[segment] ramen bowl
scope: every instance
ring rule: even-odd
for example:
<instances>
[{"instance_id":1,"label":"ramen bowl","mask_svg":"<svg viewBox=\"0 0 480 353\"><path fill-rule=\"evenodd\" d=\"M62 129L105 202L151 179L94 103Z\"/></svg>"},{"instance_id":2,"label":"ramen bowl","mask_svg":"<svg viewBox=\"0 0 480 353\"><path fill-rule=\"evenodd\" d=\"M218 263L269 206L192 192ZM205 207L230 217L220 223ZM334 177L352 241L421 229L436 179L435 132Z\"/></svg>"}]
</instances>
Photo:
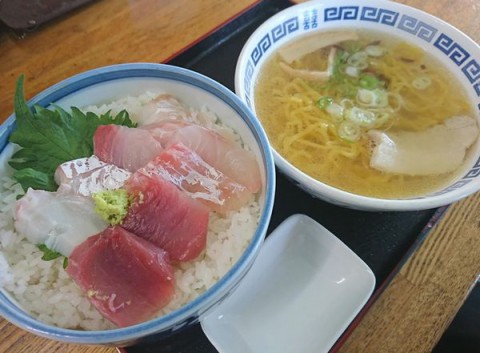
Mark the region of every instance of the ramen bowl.
<instances>
[{"instance_id":1,"label":"ramen bowl","mask_svg":"<svg viewBox=\"0 0 480 353\"><path fill-rule=\"evenodd\" d=\"M303 38L327 32L356 31L369 31L396 38L401 41L422 49L445 67L448 72L455 77L464 90L473 124L479 125L480 97L480 48L472 39L447 23L423 11L390 1L380 1L316 0L292 6L273 16L256 29L244 46L237 63L235 75L235 90L240 97L262 121L257 94L258 83L266 64L276 54L278 49L286 44L297 43ZM438 188L427 192L400 197L366 196L358 192L349 192L316 179L296 167L273 146L275 162L280 171L301 188L315 197L340 206L357 209L375 211L402 211L428 209L449 204L480 190L480 144L477 136L464 160L461 172ZM264 124L268 135L268 127ZM284 119L289 122L290 117ZM419 154L424 150L418 150Z\"/></svg>"},{"instance_id":2,"label":"ramen bowl","mask_svg":"<svg viewBox=\"0 0 480 353\"><path fill-rule=\"evenodd\" d=\"M251 237L244 248L240 248L238 259L224 273L221 277L202 293L165 315L134 325L120 328L93 330L68 329L49 324L24 310L12 293L4 289L0 289L0 315L19 327L44 337L71 343L126 346L140 341L165 338L197 323L212 308L229 296L250 269L263 243L272 211L275 185L274 160L266 136L260 124L243 102L232 92L218 83L196 72L168 65L140 63L109 66L89 71L69 78L45 90L30 100L28 104L46 107L53 103L66 109L72 106L81 107L104 104L126 96L134 97L146 91L162 93L169 92L190 107L206 107L213 112L240 135L243 141L250 147L259 167L261 178L261 190L258 196L259 207L258 220L252 227ZM2 174L8 167L4 156L12 146L8 142L9 135L16 129L14 114L0 128L0 150L3 150L0 164ZM45 301L56 300L41 292L34 300ZM9 275L5 273L5 261L2 261L0 269L3 284ZM69 311L62 306L58 308L67 315ZM8 212L3 210L0 216L4 216ZM79 301L72 298L72 304Z\"/></svg>"}]
</instances>

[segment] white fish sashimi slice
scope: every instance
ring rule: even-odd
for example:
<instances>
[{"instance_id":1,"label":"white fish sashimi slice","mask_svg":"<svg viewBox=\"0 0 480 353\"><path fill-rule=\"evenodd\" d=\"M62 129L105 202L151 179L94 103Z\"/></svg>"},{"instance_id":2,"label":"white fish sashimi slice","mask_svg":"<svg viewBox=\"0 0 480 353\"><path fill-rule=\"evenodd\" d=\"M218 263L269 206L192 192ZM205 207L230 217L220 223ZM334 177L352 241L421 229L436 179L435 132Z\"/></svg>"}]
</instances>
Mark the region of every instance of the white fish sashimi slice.
<instances>
[{"instance_id":1,"label":"white fish sashimi slice","mask_svg":"<svg viewBox=\"0 0 480 353\"><path fill-rule=\"evenodd\" d=\"M142 129L125 127L126 126L112 125L102 125L98 127L94 135L94 154L102 161L109 164L113 164L120 168L133 172L144 166L153 158L160 153L163 149L160 143L149 132Z\"/></svg>"},{"instance_id":2,"label":"white fish sashimi slice","mask_svg":"<svg viewBox=\"0 0 480 353\"><path fill-rule=\"evenodd\" d=\"M105 163L95 156L77 159L72 161L66 162L57 167L55 174L55 180L59 186L58 192L67 192L79 194L85 196L89 196L94 193L104 190L113 190L122 187L125 181L130 177L131 173L112 164Z\"/></svg>"},{"instance_id":3,"label":"white fish sashimi slice","mask_svg":"<svg viewBox=\"0 0 480 353\"><path fill-rule=\"evenodd\" d=\"M181 143L177 143L165 150L159 155L147 164L142 170L147 176L158 175L174 184L181 190L194 199L197 199L212 210L220 213L225 214L229 211L238 209L249 201L252 195L245 186L234 181L212 166L207 163L196 153Z\"/></svg>"},{"instance_id":4,"label":"white fish sashimi slice","mask_svg":"<svg viewBox=\"0 0 480 353\"><path fill-rule=\"evenodd\" d=\"M41 190L34 190L30 188L24 196L16 202L15 217L15 227L16 231L23 235L31 242L35 244L44 244L50 249L58 252L65 256L69 256L75 247L84 241L90 236L98 233L106 228L107 224L95 213L93 201L89 198L78 195L53 192L49 192Z\"/></svg>"},{"instance_id":5,"label":"white fish sashimi slice","mask_svg":"<svg viewBox=\"0 0 480 353\"><path fill-rule=\"evenodd\" d=\"M165 147L168 147L173 144L180 142L196 152L199 156L209 164L213 166L232 179L245 186L253 193L259 192L261 185L261 179L258 164L253 154L237 145L233 142L224 138L220 135L211 130L195 125L191 125L178 130L172 137L169 142Z\"/></svg>"},{"instance_id":6,"label":"white fish sashimi slice","mask_svg":"<svg viewBox=\"0 0 480 353\"><path fill-rule=\"evenodd\" d=\"M163 148L168 148L174 144L181 143L196 153L207 163L217 169L230 178L246 187L250 192L254 193L258 192L261 186L261 180L259 166L253 154L239 145L234 141L228 139L213 130L192 123L181 121L168 120L144 126L141 128L150 131L153 137L162 144Z\"/></svg>"},{"instance_id":7,"label":"white fish sashimi slice","mask_svg":"<svg viewBox=\"0 0 480 353\"><path fill-rule=\"evenodd\" d=\"M182 105L176 98L169 94L161 94L153 100L145 105L137 117L137 122L139 126L154 123L159 121L171 119L178 120L191 120L193 113Z\"/></svg>"},{"instance_id":8,"label":"white fish sashimi slice","mask_svg":"<svg viewBox=\"0 0 480 353\"><path fill-rule=\"evenodd\" d=\"M369 137L375 145L372 152L370 163L371 167L385 172L408 175L431 175L445 173L453 171L461 165L465 158L467 148L471 146L479 135L479 129L476 122L473 118L465 116L457 116L448 119L443 124L439 124L423 131L416 132L408 131L401 131L386 133L375 130L368 131Z\"/></svg>"},{"instance_id":9,"label":"white fish sashimi slice","mask_svg":"<svg viewBox=\"0 0 480 353\"><path fill-rule=\"evenodd\" d=\"M144 125L138 128L150 132L154 139L160 143L163 148L169 144L172 137L178 130L184 127L190 126L193 124L185 121L173 120L163 120L165 121L160 121L150 124Z\"/></svg>"}]
</instances>

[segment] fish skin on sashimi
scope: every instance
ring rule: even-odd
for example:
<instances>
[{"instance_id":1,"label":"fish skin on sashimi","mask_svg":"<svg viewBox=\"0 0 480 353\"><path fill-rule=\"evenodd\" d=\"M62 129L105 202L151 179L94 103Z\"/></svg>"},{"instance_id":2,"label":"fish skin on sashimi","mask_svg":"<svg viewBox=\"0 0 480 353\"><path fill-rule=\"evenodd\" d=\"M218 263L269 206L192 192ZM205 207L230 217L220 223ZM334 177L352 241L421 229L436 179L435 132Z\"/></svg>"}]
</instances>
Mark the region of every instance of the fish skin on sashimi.
<instances>
[{"instance_id":1,"label":"fish skin on sashimi","mask_svg":"<svg viewBox=\"0 0 480 353\"><path fill-rule=\"evenodd\" d=\"M168 253L120 227L120 226L108 228L102 232L90 237L84 242L76 247L69 258L66 270L69 275L86 294L91 303L108 319L117 325L123 327L140 323L149 319L156 315L160 309L169 303L174 294L174 273L168 259Z\"/></svg>"},{"instance_id":2,"label":"fish skin on sashimi","mask_svg":"<svg viewBox=\"0 0 480 353\"><path fill-rule=\"evenodd\" d=\"M160 175L174 184L191 197L201 202L214 211L224 214L229 211L238 209L250 200L252 193L243 185L236 182L212 166L207 163L196 153L181 143L177 143L166 149L146 165L143 169L150 175Z\"/></svg>"},{"instance_id":3,"label":"fish skin on sashimi","mask_svg":"<svg viewBox=\"0 0 480 353\"><path fill-rule=\"evenodd\" d=\"M131 173L112 164L108 164L100 160L96 155L65 162L58 166L54 175L55 181L59 186L58 192L78 194L85 196L89 196L97 192L104 190L114 190L122 187L125 181L130 177Z\"/></svg>"},{"instance_id":4,"label":"fish skin on sashimi","mask_svg":"<svg viewBox=\"0 0 480 353\"><path fill-rule=\"evenodd\" d=\"M150 175L142 168L133 174L125 183L124 187L133 199L126 216L123 221L122 226L126 229L168 252L172 261L188 261L197 257L205 249L208 229L209 210L201 203L191 198L172 183L159 175Z\"/></svg>"},{"instance_id":5,"label":"fish skin on sashimi","mask_svg":"<svg viewBox=\"0 0 480 353\"><path fill-rule=\"evenodd\" d=\"M255 157L251 152L244 149L235 142L228 139L213 130L203 127L199 125L183 121L168 120L142 126L141 129L149 130L156 139L162 144L163 148L167 148L172 145L180 142L197 153L203 160L240 184L244 185L253 193L259 192L261 185L261 179L259 167Z\"/></svg>"},{"instance_id":6,"label":"fish skin on sashimi","mask_svg":"<svg viewBox=\"0 0 480 353\"><path fill-rule=\"evenodd\" d=\"M102 161L109 164L113 164L120 168L134 172L145 165L163 150L162 146L149 132L142 129L128 127L111 124L109 125L102 125L98 127L94 135L94 154Z\"/></svg>"}]
</instances>

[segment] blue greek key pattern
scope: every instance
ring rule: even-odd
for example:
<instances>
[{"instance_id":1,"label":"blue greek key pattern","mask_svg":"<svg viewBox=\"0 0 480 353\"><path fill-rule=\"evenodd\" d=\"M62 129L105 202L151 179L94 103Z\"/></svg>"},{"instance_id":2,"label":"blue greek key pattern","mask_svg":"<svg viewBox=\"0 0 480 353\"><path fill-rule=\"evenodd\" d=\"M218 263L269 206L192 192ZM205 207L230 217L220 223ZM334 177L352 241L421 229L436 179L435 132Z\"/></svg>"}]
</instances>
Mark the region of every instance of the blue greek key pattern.
<instances>
[{"instance_id":1,"label":"blue greek key pattern","mask_svg":"<svg viewBox=\"0 0 480 353\"><path fill-rule=\"evenodd\" d=\"M462 47L452 39L443 33L442 32L433 45L446 54L457 66L461 66L471 55Z\"/></svg>"},{"instance_id":2,"label":"blue greek key pattern","mask_svg":"<svg viewBox=\"0 0 480 353\"><path fill-rule=\"evenodd\" d=\"M256 47L252 52L251 54L251 58L255 66L257 64L265 52L270 48L272 43L269 34L266 34L260 41Z\"/></svg>"},{"instance_id":3,"label":"blue greek key pattern","mask_svg":"<svg viewBox=\"0 0 480 353\"><path fill-rule=\"evenodd\" d=\"M476 60L472 59L462 68L462 71L471 83L473 83L479 79L480 77L480 65Z\"/></svg>"},{"instance_id":4,"label":"blue greek key pattern","mask_svg":"<svg viewBox=\"0 0 480 353\"><path fill-rule=\"evenodd\" d=\"M250 101L249 97L252 91L252 89L251 84L254 71L254 66L251 60L248 60L246 67L244 82L246 94L246 99L249 106L251 107Z\"/></svg>"},{"instance_id":5,"label":"blue greek key pattern","mask_svg":"<svg viewBox=\"0 0 480 353\"><path fill-rule=\"evenodd\" d=\"M445 194L460 188L468 184L473 180L471 179L461 179L443 190L433 194L431 195L435 196Z\"/></svg>"},{"instance_id":6,"label":"blue greek key pattern","mask_svg":"<svg viewBox=\"0 0 480 353\"><path fill-rule=\"evenodd\" d=\"M251 100L249 95L246 95L245 98L246 102L250 109L251 107L252 109L252 105Z\"/></svg>"},{"instance_id":7,"label":"blue greek key pattern","mask_svg":"<svg viewBox=\"0 0 480 353\"><path fill-rule=\"evenodd\" d=\"M295 17L287 20L283 23L275 27L271 32L273 42L275 42L284 37L288 34L296 31L299 30L299 21L297 17Z\"/></svg>"},{"instance_id":8,"label":"blue greek key pattern","mask_svg":"<svg viewBox=\"0 0 480 353\"><path fill-rule=\"evenodd\" d=\"M467 173L463 179L474 178L480 176L480 158L468 173Z\"/></svg>"},{"instance_id":9,"label":"blue greek key pattern","mask_svg":"<svg viewBox=\"0 0 480 353\"><path fill-rule=\"evenodd\" d=\"M325 22L329 21L340 20L353 20L357 19L358 15L359 7L357 6L344 6L342 7L337 7L325 8L324 13L324 20Z\"/></svg>"},{"instance_id":10,"label":"blue greek key pattern","mask_svg":"<svg viewBox=\"0 0 480 353\"><path fill-rule=\"evenodd\" d=\"M381 23L387 25L394 26L396 22L398 17L398 13L393 11L380 8L368 7L363 7L360 18L361 20Z\"/></svg>"},{"instance_id":11,"label":"blue greek key pattern","mask_svg":"<svg viewBox=\"0 0 480 353\"><path fill-rule=\"evenodd\" d=\"M477 95L478 96L480 97L480 82L477 82L477 83L473 85L473 89L474 88Z\"/></svg>"},{"instance_id":12,"label":"blue greek key pattern","mask_svg":"<svg viewBox=\"0 0 480 353\"><path fill-rule=\"evenodd\" d=\"M338 21L345 20L368 21L386 25L393 26L418 38L430 43L448 57L463 73L470 83L476 95L480 98L480 60L474 57L461 45L444 33L440 32L432 25L411 16L382 8L363 6L339 6L324 8L323 19L319 17L319 11L316 7L306 10L297 17L293 17L288 19L274 28L260 40L252 51L247 65L244 84L245 84L247 104L251 107L252 79L255 68L272 44L286 37L291 33L297 31L307 31L319 27L319 22ZM480 112L480 102L476 103Z\"/></svg>"},{"instance_id":13,"label":"blue greek key pattern","mask_svg":"<svg viewBox=\"0 0 480 353\"><path fill-rule=\"evenodd\" d=\"M399 21L398 28L405 31L410 33L430 43L437 33L437 29L429 25L410 16L403 15Z\"/></svg>"}]
</instances>

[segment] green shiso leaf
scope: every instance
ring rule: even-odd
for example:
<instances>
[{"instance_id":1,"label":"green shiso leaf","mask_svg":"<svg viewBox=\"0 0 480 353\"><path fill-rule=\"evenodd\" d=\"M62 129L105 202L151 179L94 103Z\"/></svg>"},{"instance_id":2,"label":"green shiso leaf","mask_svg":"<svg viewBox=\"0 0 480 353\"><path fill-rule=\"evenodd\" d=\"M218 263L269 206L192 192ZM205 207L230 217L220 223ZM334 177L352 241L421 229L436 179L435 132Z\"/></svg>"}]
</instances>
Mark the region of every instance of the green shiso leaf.
<instances>
[{"instance_id":1,"label":"green shiso leaf","mask_svg":"<svg viewBox=\"0 0 480 353\"><path fill-rule=\"evenodd\" d=\"M58 258L62 256L64 256L60 253L50 249L44 244L40 244L36 246L42 251L43 255L41 259L45 261L50 261Z\"/></svg>"},{"instance_id":2,"label":"green shiso leaf","mask_svg":"<svg viewBox=\"0 0 480 353\"><path fill-rule=\"evenodd\" d=\"M17 144L22 148L13 155L9 163L16 171L13 176L21 185L25 191L30 188L54 191L58 188L54 180L54 173L58 165L68 161L93 155L93 136L99 125L115 124L130 127L136 126L130 119L127 111L122 111L113 118L109 112L99 116L91 112L84 113L76 107L72 107L70 113L59 107L54 105L52 110L36 105L33 111L26 104L23 90L24 77L22 74L17 81L14 106L17 128L10 136L10 142Z\"/></svg>"}]
</instances>

